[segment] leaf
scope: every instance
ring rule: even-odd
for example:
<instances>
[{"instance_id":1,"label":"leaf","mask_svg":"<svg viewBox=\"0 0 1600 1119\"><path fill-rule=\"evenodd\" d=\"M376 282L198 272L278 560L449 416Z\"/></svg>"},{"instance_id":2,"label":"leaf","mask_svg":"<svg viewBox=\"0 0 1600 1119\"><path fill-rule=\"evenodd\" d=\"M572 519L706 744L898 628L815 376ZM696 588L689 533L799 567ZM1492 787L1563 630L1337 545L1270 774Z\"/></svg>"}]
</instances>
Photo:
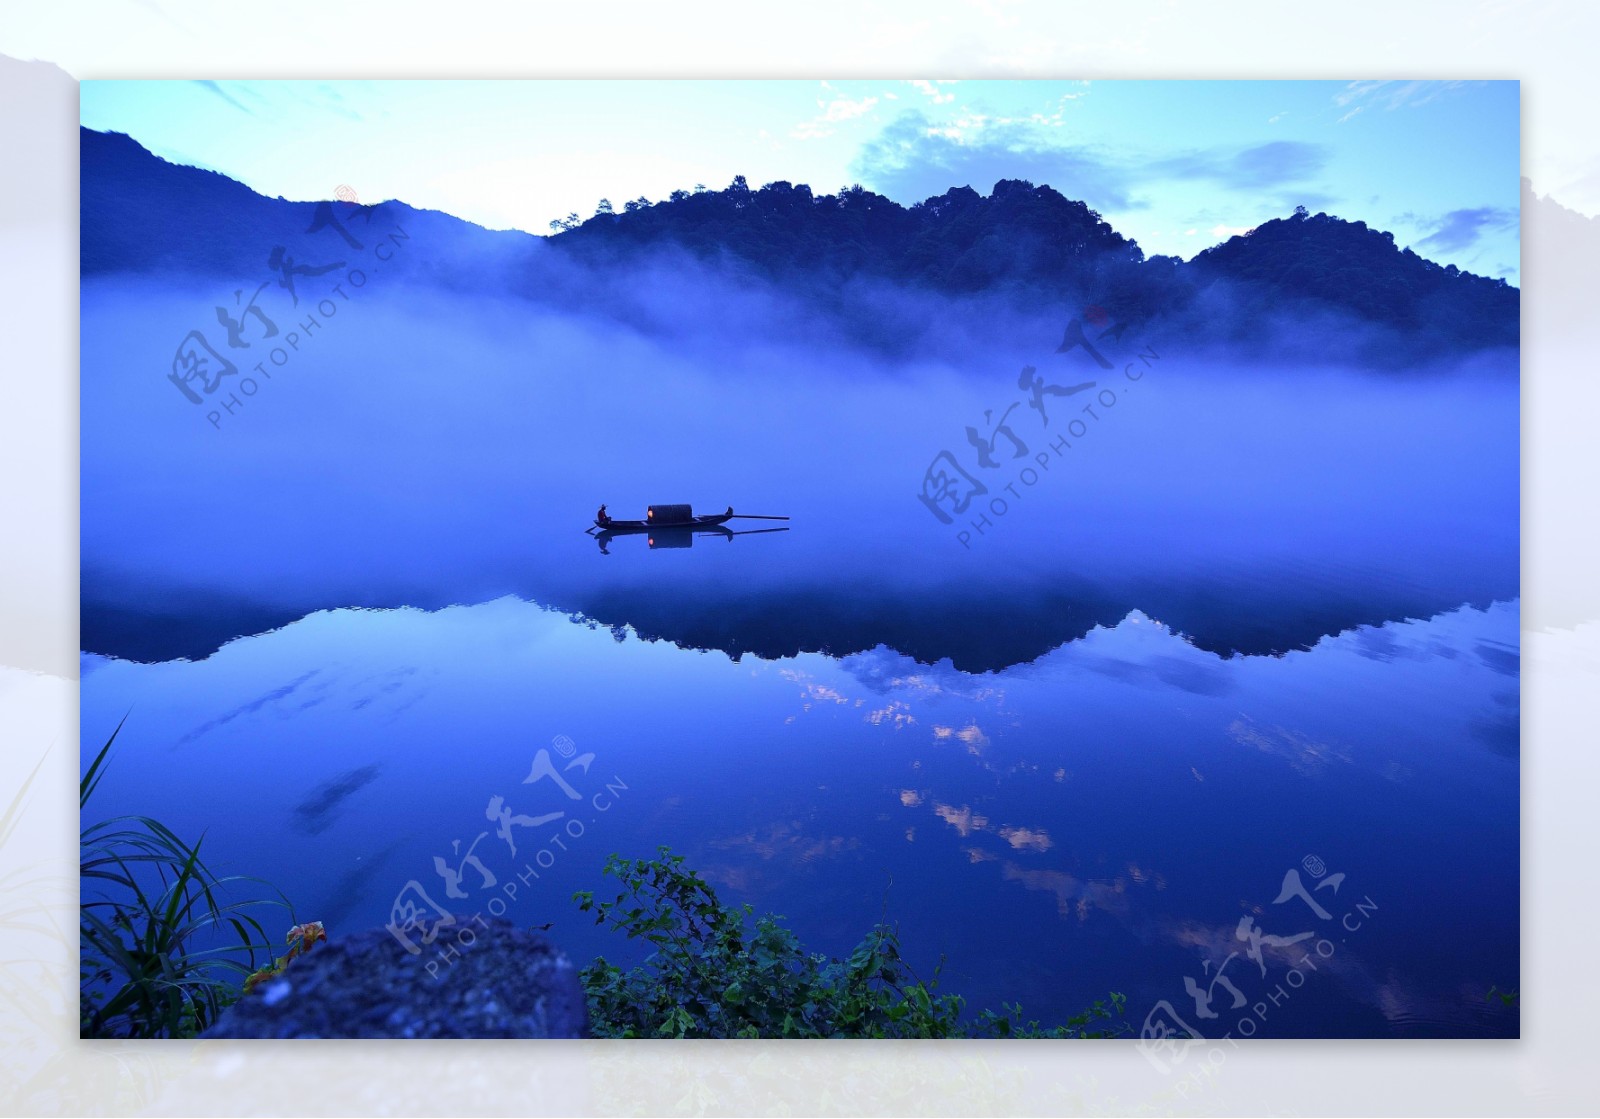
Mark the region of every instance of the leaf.
<instances>
[{"instance_id":1,"label":"leaf","mask_svg":"<svg viewBox=\"0 0 1600 1119\"><path fill-rule=\"evenodd\" d=\"M80 784L80 811L88 802L104 774L105 768L108 764L109 754L116 739L131 712L124 715L81 779Z\"/></svg>"}]
</instances>

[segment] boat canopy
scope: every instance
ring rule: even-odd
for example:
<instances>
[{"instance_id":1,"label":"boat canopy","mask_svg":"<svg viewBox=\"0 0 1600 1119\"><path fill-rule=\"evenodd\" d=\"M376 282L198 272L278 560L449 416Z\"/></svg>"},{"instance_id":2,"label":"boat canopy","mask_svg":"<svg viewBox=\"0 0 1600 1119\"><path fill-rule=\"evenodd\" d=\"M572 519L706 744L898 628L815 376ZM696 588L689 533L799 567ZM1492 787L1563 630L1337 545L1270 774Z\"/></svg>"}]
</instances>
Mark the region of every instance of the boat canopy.
<instances>
[{"instance_id":1,"label":"boat canopy","mask_svg":"<svg viewBox=\"0 0 1600 1119\"><path fill-rule=\"evenodd\" d=\"M660 525L687 522L693 519L692 508L690 504L657 504L648 506L647 513L647 520L653 525Z\"/></svg>"}]
</instances>

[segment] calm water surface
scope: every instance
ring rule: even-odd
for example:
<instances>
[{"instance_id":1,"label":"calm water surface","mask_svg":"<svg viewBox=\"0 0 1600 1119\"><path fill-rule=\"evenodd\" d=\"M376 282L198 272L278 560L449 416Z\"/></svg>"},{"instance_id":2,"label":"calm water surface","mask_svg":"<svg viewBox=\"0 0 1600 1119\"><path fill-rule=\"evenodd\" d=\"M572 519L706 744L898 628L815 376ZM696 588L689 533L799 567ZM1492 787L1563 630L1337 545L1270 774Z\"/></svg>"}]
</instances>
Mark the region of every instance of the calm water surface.
<instances>
[{"instance_id":1,"label":"calm water surface","mask_svg":"<svg viewBox=\"0 0 1600 1119\"><path fill-rule=\"evenodd\" d=\"M219 867L269 879L333 932L383 924L410 881L458 911L500 898L515 919L544 924L572 955L630 958L628 945L592 927L568 900L575 889L601 889L604 857L674 847L731 898L782 913L812 948L839 955L886 915L922 970L945 958L946 986L979 1007L1020 1000L1031 1017L1062 1017L1112 989L1127 993L1134 1026L1163 1001L1200 1032L1220 1036L1244 1017L1220 974L1254 1005L1308 953L1318 966L1254 1027L1261 1036L1515 1035L1516 1015L1484 995L1519 985L1517 397L1515 378L1466 372L1411 379L1322 370L1224 370L1185 363L1177 346L992 527L965 545L915 499L927 463L1009 392L1007 379L923 363L871 371L865 359L743 349L726 361L565 321L430 304L363 330L360 346L273 386L230 428L213 430L122 369L124 354L161 346L195 300L89 288L85 294L83 740L95 749L131 711L95 813L145 812L204 842ZM601 499L620 517L662 500L792 515L791 531L660 547L627 537L602 550L581 530ZM1034 454L1056 436L1031 415L1016 430ZM498 370L493 406L463 370ZM1185 979L1211 991L1215 1020L1201 1015ZM541 750L572 791L532 774Z\"/></svg>"}]
</instances>

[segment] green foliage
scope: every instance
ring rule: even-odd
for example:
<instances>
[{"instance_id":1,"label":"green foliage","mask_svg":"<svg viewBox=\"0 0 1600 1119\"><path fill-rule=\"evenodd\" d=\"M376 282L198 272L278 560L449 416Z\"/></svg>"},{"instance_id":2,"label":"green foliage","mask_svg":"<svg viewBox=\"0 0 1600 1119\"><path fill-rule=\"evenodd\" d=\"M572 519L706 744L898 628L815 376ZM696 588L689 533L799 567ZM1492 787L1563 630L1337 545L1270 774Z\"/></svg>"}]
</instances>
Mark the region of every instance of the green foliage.
<instances>
[{"instance_id":1,"label":"green foliage","mask_svg":"<svg viewBox=\"0 0 1600 1119\"><path fill-rule=\"evenodd\" d=\"M1061 1026L1043 1027L1037 1019L1024 1022L1021 1003L1002 1004L1003 1013L987 1010L980 1014L973 1032L978 1036L1025 1039L1110 1038L1129 1032L1127 1024L1119 1021L1125 1012L1126 997L1118 992L1111 992L1106 1000L1096 1000L1088 1009L1070 1017Z\"/></svg>"},{"instance_id":2,"label":"green foliage","mask_svg":"<svg viewBox=\"0 0 1600 1119\"><path fill-rule=\"evenodd\" d=\"M1498 998L1504 1006L1518 1005L1520 1001L1520 994L1519 990L1502 991L1496 986L1491 986L1486 996L1486 1001L1492 1001Z\"/></svg>"},{"instance_id":3,"label":"green foliage","mask_svg":"<svg viewBox=\"0 0 1600 1119\"><path fill-rule=\"evenodd\" d=\"M684 867L684 859L663 846L656 860L609 858L604 873L620 880L624 890L611 901L596 902L591 891L574 894L581 910L595 914L596 921L648 942L655 949L642 965L626 972L601 956L581 972L596 1037L822 1038L1079 1037L1110 1037L1127 1031L1125 1026L1107 1025L1122 1013L1123 995L1111 994L1111 1010L1100 1002L1061 1026L1044 1029L1036 1022L1023 1023L1020 1006L1009 1006L1002 1016L987 1011L974 1022L964 1022L961 996L938 994L939 968L924 982L903 958L896 928L877 924L844 961L806 951L777 915L754 916L750 905L728 908L698 873Z\"/></svg>"},{"instance_id":4,"label":"green foliage","mask_svg":"<svg viewBox=\"0 0 1600 1119\"><path fill-rule=\"evenodd\" d=\"M200 858L200 844L189 845L160 823L145 817L118 817L84 828L80 834L80 1027L83 1038L194 1037L239 995L239 980L258 967L258 952L272 960L268 939L250 911L263 905L289 907L285 901L227 900L228 889L243 883L262 885L255 879L215 876ZM80 781L80 811L86 806L103 776L120 724Z\"/></svg>"}]
</instances>

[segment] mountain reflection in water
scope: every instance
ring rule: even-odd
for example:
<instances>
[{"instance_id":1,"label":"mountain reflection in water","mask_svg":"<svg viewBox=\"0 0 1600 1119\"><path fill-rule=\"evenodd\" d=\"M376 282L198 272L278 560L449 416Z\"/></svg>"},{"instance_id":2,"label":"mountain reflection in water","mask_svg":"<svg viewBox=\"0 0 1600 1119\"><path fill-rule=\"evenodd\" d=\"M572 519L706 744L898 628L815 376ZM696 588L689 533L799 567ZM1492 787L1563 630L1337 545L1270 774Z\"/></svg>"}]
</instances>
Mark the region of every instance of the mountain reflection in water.
<instances>
[{"instance_id":1,"label":"mountain reflection in water","mask_svg":"<svg viewBox=\"0 0 1600 1119\"><path fill-rule=\"evenodd\" d=\"M947 983L981 1006L1021 998L1031 1015L1065 1014L1099 991L1124 990L1135 1010L1184 995L1184 977L1242 947L1233 937L1242 902L1266 927L1304 918L1272 907L1286 870L1313 854L1347 876L1334 915L1367 897L1380 908L1275 1020L1273 1035L1505 1034L1515 1020L1469 993L1514 981L1518 954L1517 603L1350 630L1280 656L1223 656L1196 646L1138 610L1014 667L975 674L877 647L840 658L810 652L767 661L698 652L509 598L465 608L327 611L228 645L203 661L148 664L85 656L84 740L102 738L133 707L97 811L112 814L156 803L179 834L205 832L214 861L281 883L305 914L336 915L344 928L381 924L408 880L435 881L431 861L493 829L484 808L496 796L524 814L541 804L541 790L521 782L536 751L563 735L597 757L584 794L610 788L605 811L573 805L583 830L513 902L519 920L556 922L556 934L575 956L628 951L575 917L568 894L600 886L599 867L610 851L644 854L669 843L732 897L782 912L818 950L841 952L888 907L921 962L947 955ZM530 852L515 860L490 837L477 849L502 882L514 882ZM1471 928L1473 936L1439 937L1438 928Z\"/></svg>"}]
</instances>

